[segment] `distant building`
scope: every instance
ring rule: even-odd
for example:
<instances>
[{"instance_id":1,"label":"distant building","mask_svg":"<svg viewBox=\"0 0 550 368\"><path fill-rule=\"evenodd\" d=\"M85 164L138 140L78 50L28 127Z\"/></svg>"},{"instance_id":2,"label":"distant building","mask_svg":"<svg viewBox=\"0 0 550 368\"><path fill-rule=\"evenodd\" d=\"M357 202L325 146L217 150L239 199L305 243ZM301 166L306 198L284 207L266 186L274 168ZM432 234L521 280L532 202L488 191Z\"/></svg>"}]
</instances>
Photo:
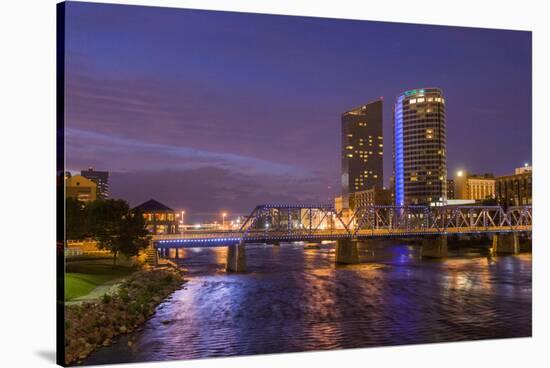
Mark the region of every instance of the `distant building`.
<instances>
[{"instance_id":1,"label":"distant building","mask_svg":"<svg viewBox=\"0 0 550 368\"><path fill-rule=\"evenodd\" d=\"M342 202L343 208L349 208L350 202L350 197L353 193L375 187L381 188L383 184L383 118L382 111L383 103L381 99L343 113L341 119L341 158L342 162L341 166L342 172L341 176L342 188Z\"/></svg>"},{"instance_id":2,"label":"distant building","mask_svg":"<svg viewBox=\"0 0 550 368\"><path fill-rule=\"evenodd\" d=\"M151 233L156 235L161 234L173 234L177 233L177 229L178 223L176 219L175 211L161 203L153 199L146 201L133 209L141 211L146 221L146 227Z\"/></svg>"},{"instance_id":3,"label":"distant building","mask_svg":"<svg viewBox=\"0 0 550 368\"><path fill-rule=\"evenodd\" d=\"M522 167L518 168L515 169L515 175L520 174L532 172L532 166L526 164Z\"/></svg>"},{"instance_id":4,"label":"distant building","mask_svg":"<svg viewBox=\"0 0 550 368\"><path fill-rule=\"evenodd\" d=\"M455 195L455 183L453 179L447 179L447 200L452 200L456 198Z\"/></svg>"},{"instance_id":5,"label":"distant building","mask_svg":"<svg viewBox=\"0 0 550 368\"><path fill-rule=\"evenodd\" d=\"M394 148L395 200L396 205L444 205L447 200L446 138L445 100L440 89L434 88L426 88L407 91L398 96L394 108L393 128Z\"/></svg>"},{"instance_id":6,"label":"distant building","mask_svg":"<svg viewBox=\"0 0 550 368\"><path fill-rule=\"evenodd\" d=\"M492 174L474 175L468 173L465 171L461 170L456 173L454 181L455 187L455 198L457 199L482 201L488 199L495 199L495 179Z\"/></svg>"},{"instance_id":7,"label":"distant building","mask_svg":"<svg viewBox=\"0 0 550 368\"><path fill-rule=\"evenodd\" d=\"M506 208L510 206L528 205L532 205L532 170L527 170L517 174L497 177L495 183L495 191L497 203Z\"/></svg>"},{"instance_id":8,"label":"distant building","mask_svg":"<svg viewBox=\"0 0 550 368\"><path fill-rule=\"evenodd\" d=\"M370 189L353 193L354 198L353 202L354 204L354 208L370 206L377 205L392 205L392 197L390 189L380 188L375 187Z\"/></svg>"},{"instance_id":9,"label":"distant building","mask_svg":"<svg viewBox=\"0 0 550 368\"><path fill-rule=\"evenodd\" d=\"M109 197L109 172L105 171L95 171L92 167L87 170L82 170L81 173L82 176L93 181L97 184L97 199L105 199Z\"/></svg>"},{"instance_id":10,"label":"distant building","mask_svg":"<svg viewBox=\"0 0 550 368\"><path fill-rule=\"evenodd\" d=\"M70 174L67 176L65 176L65 194L67 198L74 198L85 202L89 201L93 201L97 199L97 185L92 181L80 175L70 176Z\"/></svg>"},{"instance_id":11,"label":"distant building","mask_svg":"<svg viewBox=\"0 0 550 368\"><path fill-rule=\"evenodd\" d=\"M334 204L335 210L338 214L343 208L343 201L342 196L338 196L334 198Z\"/></svg>"}]
</instances>

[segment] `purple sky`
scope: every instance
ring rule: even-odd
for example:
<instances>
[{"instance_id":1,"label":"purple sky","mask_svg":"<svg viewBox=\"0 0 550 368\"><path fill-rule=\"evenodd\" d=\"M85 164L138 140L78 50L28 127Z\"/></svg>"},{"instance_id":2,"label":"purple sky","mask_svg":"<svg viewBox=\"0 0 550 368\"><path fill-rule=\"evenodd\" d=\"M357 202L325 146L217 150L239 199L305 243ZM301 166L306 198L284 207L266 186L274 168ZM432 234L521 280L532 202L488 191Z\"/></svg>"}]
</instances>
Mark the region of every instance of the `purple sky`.
<instances>
[{"instance_id":1,"label":"purple sky","mask_svg":"<svg viewBox=\"0 0 550 368\"><path fill-rule=\"evenodd\" d=\"M387 185L392 169L392 103L401 91L424 87L441 87L446 98L448 161L449 176L459 168L481 173L507 174L531 159L531 34L526 32L295 17L82 3L67 3L66 119L67 167L74 172L90 166L111 172L111 196L128 200L134 206L152 197L175 209L186 209L190 221L207 219L225 210L233 214L249 212L256 204L271 202L326 202L340 191L340 114L349 109L384 96L384 178Z\"/></svg>"}]
</instances>

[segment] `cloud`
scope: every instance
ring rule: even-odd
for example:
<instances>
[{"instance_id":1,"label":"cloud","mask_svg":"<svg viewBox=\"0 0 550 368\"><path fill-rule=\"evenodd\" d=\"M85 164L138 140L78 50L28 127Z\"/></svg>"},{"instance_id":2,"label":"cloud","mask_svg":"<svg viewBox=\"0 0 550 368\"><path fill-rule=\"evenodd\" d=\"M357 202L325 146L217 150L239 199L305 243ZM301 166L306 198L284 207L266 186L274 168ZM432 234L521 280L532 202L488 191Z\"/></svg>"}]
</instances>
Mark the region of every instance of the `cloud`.
<instances>
[{"instance_id":1,"label":"cloud","mask_svg":"<svg viewBox=\"0 0 550 368\"><path fill-rule=\"evenodd\" d=\"M211 151L167 144L152 143L136 139L117 137L95 132L69 128L65 130L67 150L67 168L74 170L79 167L96 166L95 163L103 163L102 167L96 168L122 172L147 170L152 171L180 169L184 170L203 167L216 167L250 175L289 176L300 179L314 178L313 174L305 168L275 162L242 155Z\"/></svg>"},{"instance_id":2,"label":"cloud","mask_svg":"<svg viewBox=\"0 0 550 368\"><path fill-rule=\"evenodd\" d=\"M175 170L124 172L114 172L110 178L111 196L116 198L121 197L127 200L134 206L153 198L176 210L186 209L189 221L210 221L218 217L221 211L228 211L231 216L248 214L256 205L275 202L284 203L328 203L331 195L323 182L306 179L293 179L283 176L274 177L256 176L239 174L223 168L205 167L180 171Z\"/></svg>"}]
</instances>

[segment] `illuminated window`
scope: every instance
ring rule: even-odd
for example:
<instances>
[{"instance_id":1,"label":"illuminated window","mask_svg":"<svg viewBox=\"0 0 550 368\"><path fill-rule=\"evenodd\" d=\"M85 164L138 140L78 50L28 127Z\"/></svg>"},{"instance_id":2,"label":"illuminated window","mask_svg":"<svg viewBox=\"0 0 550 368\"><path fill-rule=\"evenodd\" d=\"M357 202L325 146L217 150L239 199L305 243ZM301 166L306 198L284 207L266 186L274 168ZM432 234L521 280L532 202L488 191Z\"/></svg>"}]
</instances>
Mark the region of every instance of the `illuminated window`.
<instances>
[{"instance_id":1,"label":"illuminated window","mask_svg":"<svg viewBox=\"0 0 550 368\"><path fill-rule=\"evenodd\" d=\"M347 137L353 137L353 135L351 134L347 134Z\"/></svg>"},{"instance_id":2,"label":"illuminated window","mask_svg":"<svg viewBox=\"0 0 550 368\"><path fill-rule=\"evenodd\" d=\"M425 98L418 98L417 101L419 103L421 103L425 101Z\"/></svg>"},{"instance_id":3,"label":"illuminated window","mask_svg":"<svg viewBox=\"0 0 550 368\"><path fill-rule=\"evenodd\" d=\"M383 147L383 144L379 144L379 147Z\"/></svg>"},{"instance_id":4,"label":"illuminated window","mask_svg":"<svg viewBox=\"0 0 550 368\"><path fill-rule=\"evenodd\" d=\"M346 155L348 158L352 158L353 156L353 154L348 154Z\"/></svg>"},{"instance_id":5,"label":"illuminated window","mask_svg":"<svg viewBox=\"0 0 550 368\"><path fill-rule=\"evenodd\" d=\"M350 150L353 149L353 146L346 146L346 149Z\"/></svg>"},{"instance_id":6,"label":"illuminated window","mask_svg":"<svg viewBox=\"0 0 550 368\"><path fill-rule=\"evenodd\" d=\"M414 104L418 101L415 99L411 99L410 102L410 104Z\"/></svg>"},{"instance_id":7,"label":"illuminated window","mask_svg":"<svg viewBox=\"0 0 550 368\"><path fill-rule=\"evenodd\" d=\"M418 178L415 176L411 176L410 179L410 181L418 181Z\"/></svg>"},{"instance_id":8,"label":"illuminated window","mask_svg":"<svg viewBox=\"0 0 550 368\"><path fill-rule=\"evenodd\" d=\"M431 97L429 99L428 97L428 102L433 102L434 99Z\"/></svg>"}]
</instances>

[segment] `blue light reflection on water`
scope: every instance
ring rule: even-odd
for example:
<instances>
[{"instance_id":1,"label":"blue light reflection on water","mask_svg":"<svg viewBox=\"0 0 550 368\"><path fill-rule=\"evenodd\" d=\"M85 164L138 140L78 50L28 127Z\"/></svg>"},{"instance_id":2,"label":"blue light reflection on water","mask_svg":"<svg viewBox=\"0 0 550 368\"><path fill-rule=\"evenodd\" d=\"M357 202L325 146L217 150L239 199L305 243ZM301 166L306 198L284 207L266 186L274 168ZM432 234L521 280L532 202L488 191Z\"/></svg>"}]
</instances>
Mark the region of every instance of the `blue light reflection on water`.
<instances>
[{"instance_id":1,"label":"blue light reflection on water","mask_svg":"<svg viewBox=\"0 0 550 368\"><path fill-rule=\"evenodd\" d=\"M178 359L391 345L527 336L531 336L531 254L489 258L475 252L452 254L445 260L423 260L418 247L391 241L360 244L361 265L334 266L334 245L323 245L318 249L304 249L303 245L284 244L279 247L259 245L247 248L248 273L227 275L224 270L226 248L204 249L198 252L188 249L178 251L178 262L188 270L188 282L158 309L141 331L121 339L112 346L100 349L86 360L86 364ZM127 339L133 340L132 348L127 346Z\"/></svg>"}]
</instances>

